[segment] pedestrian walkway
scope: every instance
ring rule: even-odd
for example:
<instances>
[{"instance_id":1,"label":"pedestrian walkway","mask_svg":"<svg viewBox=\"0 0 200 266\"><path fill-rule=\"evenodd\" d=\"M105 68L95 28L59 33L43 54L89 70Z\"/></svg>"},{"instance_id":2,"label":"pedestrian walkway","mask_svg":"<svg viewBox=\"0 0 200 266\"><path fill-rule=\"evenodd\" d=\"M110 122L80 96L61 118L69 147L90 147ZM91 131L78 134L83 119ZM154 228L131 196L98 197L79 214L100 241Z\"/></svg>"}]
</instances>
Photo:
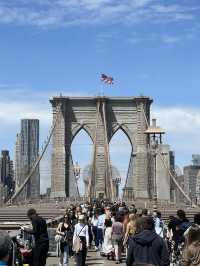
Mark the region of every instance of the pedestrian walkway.
<instances>
[{"instance_id":1,"label":"pedestrian walkway","mask_svg":"<svg viewBox=\"0 0 200 266\"><path fill-rule=\"evenodd\" d=\"M96 266L94 265L100 266L104 265L105 266L116 265L115 262L116 261L108 260L105 258L100 256L99 252L91 251L89 251L88 254L86 262L86 265L91 266ZM58 262L59 262L59 258L55 257L51 257L49 258L48 259L47 266L55 266L59 265ZM71 260L70 258L69 266L75 266L75 263L73 257ZM125 260L124 262L119 265L121 266L125 266Z\"/></svg>"}]
</instances>

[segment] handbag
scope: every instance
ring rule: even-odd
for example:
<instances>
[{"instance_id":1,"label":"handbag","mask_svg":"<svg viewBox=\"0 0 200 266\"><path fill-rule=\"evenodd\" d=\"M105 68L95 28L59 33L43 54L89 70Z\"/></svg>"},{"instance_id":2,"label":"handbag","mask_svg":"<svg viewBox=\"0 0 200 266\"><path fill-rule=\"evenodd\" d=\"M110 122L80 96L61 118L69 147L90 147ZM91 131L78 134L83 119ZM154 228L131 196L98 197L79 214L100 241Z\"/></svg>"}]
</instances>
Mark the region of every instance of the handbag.
<instances>
[{"instance_id":1,"label":"handbag","mask_svg":"<svg viewBox=\"0 0 200 266\"><path fill-rule=\"evenodd\" d=\"M81 251L83 247L82 242L79 236L82 231L85 227L84 225L80 231L78 235L76 235L73 241L73 243L72 250L76 253L80 252Z\"/></svg>"},{"instance_id":2,"label":"handbag","mask_svg":"<svg viewBox=\"0 0 200 266\"><path fill-rule=\"evenodd\" d=\"M55 242L57 243L62 241L63 238L64 237L58 234L56 234L55 237Z\"/></svg>"}]
</instances>

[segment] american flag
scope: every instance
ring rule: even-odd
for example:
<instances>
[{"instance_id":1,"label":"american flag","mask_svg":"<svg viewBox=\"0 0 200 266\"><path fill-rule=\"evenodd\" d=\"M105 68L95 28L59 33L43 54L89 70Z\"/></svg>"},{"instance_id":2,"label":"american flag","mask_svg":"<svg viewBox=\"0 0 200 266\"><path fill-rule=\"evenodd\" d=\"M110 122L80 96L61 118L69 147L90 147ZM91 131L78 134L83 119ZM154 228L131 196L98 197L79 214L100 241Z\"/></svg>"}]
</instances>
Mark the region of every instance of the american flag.
<instances>
[{"instance_id":1,"label":"american flag","mask_svg":"<svg viewBox=\"0 0 200 266\"><path fill-rule=\"evenodd\" d=\"M108 76L104 74L101 74L101 81L105 83L105 84L109 84L110 85L114 83L114 81L113 77Z\"/></svg>"}]
</instances>

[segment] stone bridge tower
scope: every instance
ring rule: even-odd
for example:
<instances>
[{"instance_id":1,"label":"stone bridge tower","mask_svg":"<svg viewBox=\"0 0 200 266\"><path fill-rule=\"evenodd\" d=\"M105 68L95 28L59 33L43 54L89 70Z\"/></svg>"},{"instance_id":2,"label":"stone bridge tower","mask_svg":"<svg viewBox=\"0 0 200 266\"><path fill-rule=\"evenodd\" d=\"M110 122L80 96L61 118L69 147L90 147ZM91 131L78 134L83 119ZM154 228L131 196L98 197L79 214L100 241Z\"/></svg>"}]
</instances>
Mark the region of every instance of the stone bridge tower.
<instances>
[{"instance_id":1,"label":"stone bridge tower","mask_svg":"<svg viewBox=\"0 0 200 266\"><path fill-rule=\"evenodd\" d=\"M71 152L71 143L78 132L83 128L89 135L93 142L93 150L92 173L91 180L89 181L88 196L92 198L105 198L114 199L114 193L109 152L109 143L112 137L118 129L122 129L129 139L132 146L132 151L130 161L127 181L124 190L124 196L128 195L132 198L136 198L149 199L149 179L148 150L147 137L144 132L147 128L146 122L150 122L150 107L152 100L148 97L64 97L55 97L50 100L53 108L53 116L54 122L58 114L60 104L61 108L60 116L55 128L53 135L52 167L51 188L51 197L70 197L78 194L73 174L73 166Z\"/></svg>"}]
</instances>

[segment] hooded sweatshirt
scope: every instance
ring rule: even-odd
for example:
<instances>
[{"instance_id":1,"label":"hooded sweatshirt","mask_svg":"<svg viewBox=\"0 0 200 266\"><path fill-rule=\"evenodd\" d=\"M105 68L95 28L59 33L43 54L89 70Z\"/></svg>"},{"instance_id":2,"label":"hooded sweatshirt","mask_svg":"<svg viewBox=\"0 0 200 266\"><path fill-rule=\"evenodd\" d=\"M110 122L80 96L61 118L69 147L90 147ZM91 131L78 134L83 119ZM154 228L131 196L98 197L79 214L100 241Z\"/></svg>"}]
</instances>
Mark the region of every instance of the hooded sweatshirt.
<instances>
[{"instance_id":1,"label":"hooded sweatshirt","mask_svg":"<svg viewBox=\"0 0 200 266\"><path fill-rule=\"evenodd\" d=\"M127 261L126 266L132 266L134 262L135 263L147 263L152 264L155 266L169 266L170 264L169 260L169 256L166 243L164 241L154 230L145 230L140 233L135 235L131 238L130 243L128 250Z\"/></svg>"}]
</instances>

